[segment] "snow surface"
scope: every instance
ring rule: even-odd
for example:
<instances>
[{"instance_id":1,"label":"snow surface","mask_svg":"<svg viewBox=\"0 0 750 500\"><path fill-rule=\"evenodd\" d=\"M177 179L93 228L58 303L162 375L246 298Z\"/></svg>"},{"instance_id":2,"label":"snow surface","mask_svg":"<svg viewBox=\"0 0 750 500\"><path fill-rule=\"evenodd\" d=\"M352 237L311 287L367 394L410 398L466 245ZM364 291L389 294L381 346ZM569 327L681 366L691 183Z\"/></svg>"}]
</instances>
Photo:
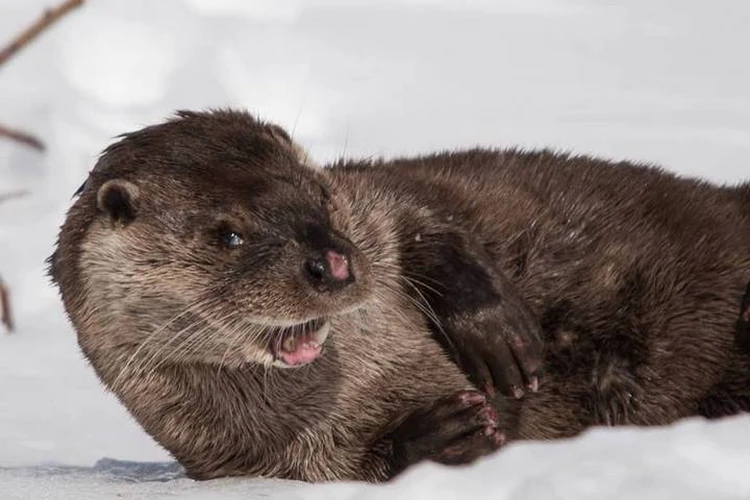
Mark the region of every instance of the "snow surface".
<instances>
[{"instance_id":1,"label":"snow surface","mask_svg":"<svg viewBox=\"0 0 750 500\"><path fill-rule=\"evenodd\" d=\"M290 129L320 162L342 155L393 155L480 144L543 146L660 163L671 170L733 184L750 176L750 65L746 64L750 37L750 2L685 0L261 0L98 0L89 2L0 70L0 122L37 132L49 146L44 156L9 142L0 142L0 192L31 188L31 196L0 205L0 272L12 289L18 325L17 335L0 335L0 500L27 498L382 498L414 500L420 498L750 498L750 416L709 423L696 419L663 429L596 430L568 442L518 444L467 469L446 469L429 463L415 468L394 484L375 486L357 484L311 485L283 481L234 479L197 483L181 477L167 454L148 438L110 394L106 393L82 359L56 293L44 277L44 263L72 195L94 163L98 152L117 134L163 119L175 109L233 105L245 107ZM1 0L0 31L6 38L37 16L51 0Z\"/></svg>"}]
</instances>

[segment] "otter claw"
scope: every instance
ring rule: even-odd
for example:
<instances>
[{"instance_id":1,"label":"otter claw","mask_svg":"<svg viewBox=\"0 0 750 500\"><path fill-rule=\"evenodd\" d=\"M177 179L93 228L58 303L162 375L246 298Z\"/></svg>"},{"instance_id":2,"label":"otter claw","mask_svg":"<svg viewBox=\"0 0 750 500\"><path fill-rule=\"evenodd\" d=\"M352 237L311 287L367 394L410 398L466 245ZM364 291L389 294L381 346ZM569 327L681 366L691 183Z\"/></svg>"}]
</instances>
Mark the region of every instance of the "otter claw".
<instances>
[{"instance_id":1,"label":"otter claw","mask_svg":"<svg viewBox=\"0 0 750 500\"><path fill-rule=\"evenodd\" d=\"M532 376L528 387L533 392L537 392L539 389L540 384L539 377L537 376Z\"/></svg>"},{"instance_id":2,"label":"otter claw","mask_svg":"<svg viewBox=\"0 0 750 500\"><path fill-rule=\"evenodd\" d=\"M431 406L413 413L388 437L393 443L394 475L411 465L422 460L430 460L449 465L468 464L484 455L496 451L505 441L505 436L499 429L499 416L496 409L490 405L484 395L475 391L464 391L438 401Z\"/></svg>"}]
</instances>

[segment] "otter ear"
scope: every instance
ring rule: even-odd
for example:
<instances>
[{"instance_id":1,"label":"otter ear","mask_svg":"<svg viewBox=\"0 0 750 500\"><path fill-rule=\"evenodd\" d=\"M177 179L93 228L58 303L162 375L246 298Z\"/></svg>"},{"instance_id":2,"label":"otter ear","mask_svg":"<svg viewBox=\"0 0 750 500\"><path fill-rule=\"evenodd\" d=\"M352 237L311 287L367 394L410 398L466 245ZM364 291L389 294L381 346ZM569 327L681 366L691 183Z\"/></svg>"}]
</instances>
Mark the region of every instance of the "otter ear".
<instances>
[{"instance_id":1,"label":"otter ear","mask_svg":"<svg viewBox=\"0 0 750 500\"><path fill-rule=\"evenodd\" d=\"M137 212L139 197L139 191L137 186L132 183L122 179L115 179L105 182L99 189L97 195L97 207L101 212L106 213L113 222L120 222L124 224L128 224L134 220Z\"/></svg>"},{"instance_id":2,"label":"otter ear","mask_svg":"<svg viewBox=\"0 0 750 500\"><path fill-rule=\"evenodd\" d=\"M290 148L294 155L301 165L312 168L318 168L318 166L312 159L304 148L293 140L287 132L280 126L273 124L268 124L268 129L272 137L278 142Z\"/></svg>"}]
</instances>

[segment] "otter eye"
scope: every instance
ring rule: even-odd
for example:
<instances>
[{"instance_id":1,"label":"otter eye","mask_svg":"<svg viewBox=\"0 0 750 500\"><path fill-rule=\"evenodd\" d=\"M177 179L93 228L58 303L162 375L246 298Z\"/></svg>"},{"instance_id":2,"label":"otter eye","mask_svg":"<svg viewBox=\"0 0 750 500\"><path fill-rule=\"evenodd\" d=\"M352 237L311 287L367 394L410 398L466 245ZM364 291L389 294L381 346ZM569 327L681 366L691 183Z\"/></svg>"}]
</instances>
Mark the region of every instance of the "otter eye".
<instances>
[{"instance_id":1,"label":"otter eye","mask_svg":"<svg viewBox=\"0 0 750 500\"><path fill-rule=\"evenodd\" d=\"M232 249L238 248L244 244L244 239L239 233L232 231L224 231L220 233L220 239L222 244L226 247Z\"/></svg>"}]
</instances>

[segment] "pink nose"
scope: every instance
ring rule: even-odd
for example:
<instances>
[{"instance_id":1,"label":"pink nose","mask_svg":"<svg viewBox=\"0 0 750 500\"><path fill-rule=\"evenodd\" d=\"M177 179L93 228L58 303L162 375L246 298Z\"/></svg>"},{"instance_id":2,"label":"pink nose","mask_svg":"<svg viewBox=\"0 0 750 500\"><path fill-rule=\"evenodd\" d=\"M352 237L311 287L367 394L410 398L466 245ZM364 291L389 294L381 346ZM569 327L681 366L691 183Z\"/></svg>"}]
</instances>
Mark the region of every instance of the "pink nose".
<instances>
[{"instance_id":1,"label":"pink nose","mask_svg":"<svg viewBox=\"0 0 750 500\"><path fill-rule=\"evenodd\" d=\"M328 250L325 255L329 268L331 277L338 281L343 281L348 279L350 275L349 264L347 257L332 250Z\"/></svg>"}]
</instances>

